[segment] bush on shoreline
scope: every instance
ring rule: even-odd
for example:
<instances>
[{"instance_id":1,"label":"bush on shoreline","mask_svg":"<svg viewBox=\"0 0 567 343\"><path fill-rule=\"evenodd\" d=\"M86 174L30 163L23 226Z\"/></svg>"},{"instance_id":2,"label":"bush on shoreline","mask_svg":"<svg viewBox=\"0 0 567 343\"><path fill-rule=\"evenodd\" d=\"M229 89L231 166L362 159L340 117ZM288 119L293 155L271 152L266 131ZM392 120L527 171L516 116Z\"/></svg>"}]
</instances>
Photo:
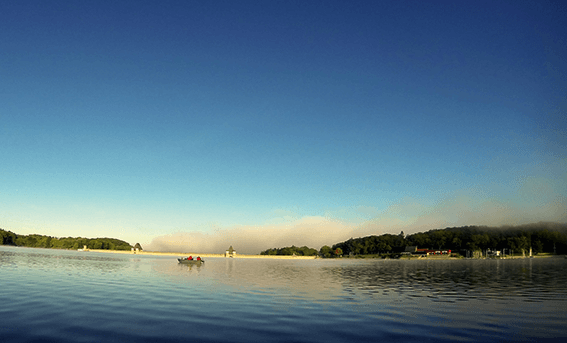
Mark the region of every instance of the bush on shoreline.
<instances>
[{"instance_id":1,"label":"bush on shoreline","mask_svg":"<svg viewBox=\"0 0 567 343\"><path fill-rule=\"evenodd\" d=\"M293 244L291 247L277 248L268 249L264 251L260 252L260 255L283 255L292 256L294 255L299 256L317 256L317 250L306 246L300 247L295 247Z\"/></svg>"}]
</instances>

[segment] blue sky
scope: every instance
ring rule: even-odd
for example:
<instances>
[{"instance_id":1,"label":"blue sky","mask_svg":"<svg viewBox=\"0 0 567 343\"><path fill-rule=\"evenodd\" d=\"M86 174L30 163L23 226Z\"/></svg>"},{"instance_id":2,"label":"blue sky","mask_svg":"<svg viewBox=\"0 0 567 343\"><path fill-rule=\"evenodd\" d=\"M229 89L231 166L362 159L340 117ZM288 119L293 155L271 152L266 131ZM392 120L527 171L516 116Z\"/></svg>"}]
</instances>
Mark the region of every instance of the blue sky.
<instances>
[{"instance_id":1,"label":"blue sky","mask_svg":"<svg viewBox=\"0 0 567 343\"><path fill-rule=\"evenodd\" d=\"M567 4L560 1L179 1L16 1L0 3L0 227L21 234L37 233L56 236L115 237L161 250L217 251L229 242L252 254L279 245L321 245L370 234L414 232L456 225L499 225L541 221L566 221Z\"/></svg>"}]
</instances>

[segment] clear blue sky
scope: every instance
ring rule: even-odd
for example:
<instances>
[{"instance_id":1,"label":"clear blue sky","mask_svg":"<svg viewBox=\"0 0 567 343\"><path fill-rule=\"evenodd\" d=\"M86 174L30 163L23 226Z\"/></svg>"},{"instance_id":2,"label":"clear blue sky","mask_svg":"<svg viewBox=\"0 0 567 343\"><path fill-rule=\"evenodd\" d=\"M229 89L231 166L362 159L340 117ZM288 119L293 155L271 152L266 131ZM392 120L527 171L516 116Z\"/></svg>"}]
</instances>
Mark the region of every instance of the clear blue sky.
<instances>
[{"instance_id":1,"label":"clear blue sky","mask_svg":"<svg viewBox=\"0 0 567 343\"><path fill-rule=\"evenodd\" d=\"M453 225L497 225L541 221L567 221L567 115L567 3L562 1L4 1L0 3L0 228L23 234L36 233L57 236L114 237L167 250L167 241L197 242L199 236L225 243L226 236L268 244L243 249L252 252L271 248L270 244L334 244L334 240L358 235L421 231Z\"/></svg>"}]
</instances>

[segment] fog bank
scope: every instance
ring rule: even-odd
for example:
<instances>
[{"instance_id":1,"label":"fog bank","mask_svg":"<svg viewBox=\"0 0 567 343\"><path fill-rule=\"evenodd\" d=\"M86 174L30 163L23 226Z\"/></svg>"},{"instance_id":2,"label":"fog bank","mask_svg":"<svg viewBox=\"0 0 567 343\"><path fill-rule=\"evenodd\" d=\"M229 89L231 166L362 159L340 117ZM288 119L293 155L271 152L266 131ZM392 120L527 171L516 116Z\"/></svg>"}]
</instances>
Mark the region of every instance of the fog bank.
<instances>
[{"instance_id":1,"label":"fog bank","mask_svg":"<svg viewBox=\"0 0 567 343\"><path fill-rule=\"evenodd\" d=\"M237 252L247 254L257 254L266 249L296 245L319 249L324 245L332 245L352 238L389 233L398 234L402 230L406 234L450 227L472 225L498 226L505 225L519 225L542 221L567 222L567 205L564 197L560 196L551 198L537 206L523 206L487 198L481 203L468 192L464 191L445 199L441 202L432 206L427 206L418 200L408 198L393 204L383 211L375 211L375 217L369 220L354 222L348 222L322 217L305 217L283 223L251 226L239 226L217 229L212 233L190 232L180 232L154 238L146 249L156 251L211 253L222 253L231 245ZM368 213L370 210L366 205L352 210Z\"/></svg>"}]
</instances>

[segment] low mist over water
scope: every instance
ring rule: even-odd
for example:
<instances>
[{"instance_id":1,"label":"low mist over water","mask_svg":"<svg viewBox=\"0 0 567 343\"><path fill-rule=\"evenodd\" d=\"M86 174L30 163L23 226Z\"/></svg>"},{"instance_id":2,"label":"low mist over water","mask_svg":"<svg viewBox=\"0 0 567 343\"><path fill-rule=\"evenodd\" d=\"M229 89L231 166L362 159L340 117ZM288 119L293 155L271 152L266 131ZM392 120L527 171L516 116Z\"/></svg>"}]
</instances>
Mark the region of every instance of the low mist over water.
<instances>
[{"instance_id":1,"label":"low mist over water","mask_svg":"<svg viewBox=\"0 0 567 343\"><path fill-rule=\"evenodd\" d=\"M174 257L33 249L1 246L0 251L0 271L2 278L0 336L3 342L53 341L62 342L104 341L109 342L184 342L188 341L215 342L228 340L254 342L350 342L407 341L426 338L441 342L470 341L500 342L507 341L553 341L567 337L567 288L566 260L562 258L495 260L400 261L396 260L290 260L209 258L202 266L179 265Z\"/></svg>"}]
</instances>

